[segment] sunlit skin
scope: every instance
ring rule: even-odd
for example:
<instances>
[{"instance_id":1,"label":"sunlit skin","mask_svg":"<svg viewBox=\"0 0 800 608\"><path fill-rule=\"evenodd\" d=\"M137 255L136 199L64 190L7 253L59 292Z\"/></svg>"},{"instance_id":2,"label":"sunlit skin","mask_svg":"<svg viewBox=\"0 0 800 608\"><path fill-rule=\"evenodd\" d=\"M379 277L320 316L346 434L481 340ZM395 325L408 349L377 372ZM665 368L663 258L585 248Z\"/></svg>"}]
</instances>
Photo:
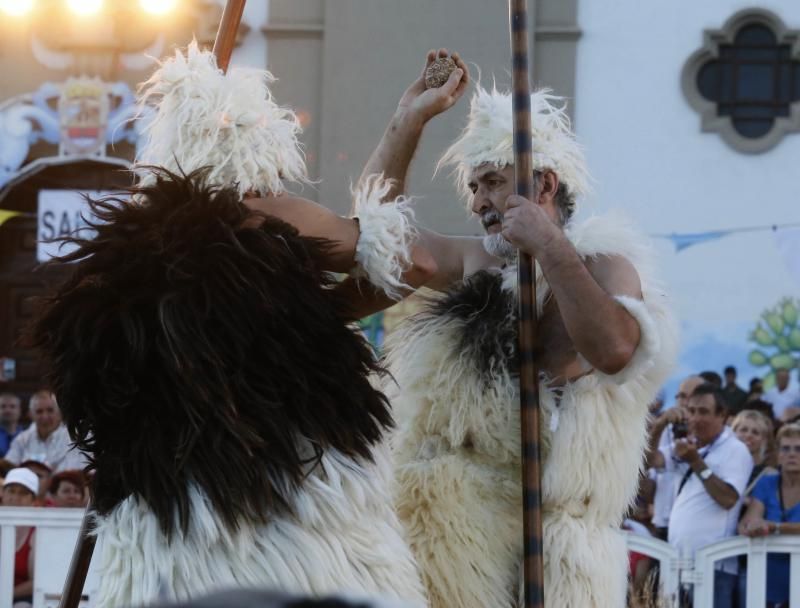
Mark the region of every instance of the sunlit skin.
<instances>
[{"instance_id":1,"label":"sunlit skin","mask_svg":"<svg viewBox=\"0 0 800 608\"><path fill-rule=\"evenodd\" d=\"M739 422L733 430L738 438L747 446L754 459L760 460L760 453L765 440L763 430L759 424L753 420L745 419Z\"/></svg>"},{"instance_id":2,"label":"sunlit skin","mask_svg":"<svg viewBox=\"0 0 800 608\"><path fill-rule=\"evenodd\" d=\"M715 402L713 395L701 395L690 399L686 409L690 436L695 440L697 447L702 447L714 441L724 429L726 417L726 413L724 410L720 412L716 411Z\"/></svg>"},{"instance_id":3,"label":"sunlit skin","mask_svg":"<svg viewBox=\"0 0 800 608\"><path fill-rule=\"evenodd\" d=\"M82 488L66 480L62 480L59 484L56 492L53 496L56 506L70 508L80 508L84 506L85 502L85 496Z\"/></svg>"}]
</instances>

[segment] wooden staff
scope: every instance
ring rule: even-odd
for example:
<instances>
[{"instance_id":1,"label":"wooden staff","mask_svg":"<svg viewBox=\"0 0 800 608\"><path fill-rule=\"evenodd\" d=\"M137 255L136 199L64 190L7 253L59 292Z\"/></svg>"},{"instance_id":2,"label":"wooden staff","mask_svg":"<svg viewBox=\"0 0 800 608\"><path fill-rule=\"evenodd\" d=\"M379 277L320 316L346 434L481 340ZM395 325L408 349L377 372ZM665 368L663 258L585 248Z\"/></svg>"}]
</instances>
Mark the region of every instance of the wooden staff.
<instances>
[{"instance_id":1,"label":"wooden staff","mask_svg":"<svg viewBox=\"0 0 800 608\"><path fill-rule=\"evenodd\" d=\"M89 503L84 515L77 543L73 553L65 585L59 604L59 608L78 608L95 545L93 504ZM219 68L226 73L235 43L237 31L241 22L246 0L228 0L224 9L213 50Z\"/></svg>"},{"instance_id":2,"label":"wooden staff","mask_svg":"<svg viewBox=\"0 0 800 608\"><path fill-rule=\"evenodd\" d=\"M535 259L519 251L518 270L518 346L519 352L521 439L523 466L524 602L525 608L542 608L544 604L541 491L541 477L538 370L533 357L537 326ZM528 59L528 37L526 0L509 0L509 14L512 60L515 187L518 195L532 200L535 195L533 181L530 94Z\"/></svg>"}]
</instances>

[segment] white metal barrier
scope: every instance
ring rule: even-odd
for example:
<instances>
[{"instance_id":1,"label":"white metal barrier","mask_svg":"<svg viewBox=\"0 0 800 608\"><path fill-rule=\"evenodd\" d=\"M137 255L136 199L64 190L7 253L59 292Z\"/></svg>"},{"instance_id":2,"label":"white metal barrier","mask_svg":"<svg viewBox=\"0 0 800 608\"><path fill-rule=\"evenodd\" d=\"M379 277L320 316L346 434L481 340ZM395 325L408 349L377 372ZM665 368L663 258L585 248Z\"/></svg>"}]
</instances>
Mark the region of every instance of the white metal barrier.
<instances>
[{"instance_id":1,"label":"white metal barrier","mask_svg":"<svg viewBox=\"0 0 800 608\"><path fill-rule=\"evenodd\" d=\"M20 526L32 526L36 528L34 539L34 575L33 608L55 608L59 602L84 513L83 509L27 507L0 507L0 608L12 608L15 546L15 527ZM94 568L90 568L84 588L85 600L80 604L88 608L92 605L91 599L99 581Z\"/></svg>"},{"instance_id":2,"label":"white metal barrier","mask_svg":"<svg viewBox=\"0 0 800 608\"><path fill-rule=\"evenodd\" d=\"M677 606L680 584L693 584L693 608L713 608L714 566L717 561L740 555L747 555L747 607L763 607L766 603L767 553L782 553L790 555L790 607L800 607L800 536L795 535L771 536L756 538L736 536L712 544L697 550L695 557L681 556L678 550L660 539L639 536L627 531L626 540L628 549L651 557L660 563L661 589L668 606Z\"/></svg>"}]
</instances>

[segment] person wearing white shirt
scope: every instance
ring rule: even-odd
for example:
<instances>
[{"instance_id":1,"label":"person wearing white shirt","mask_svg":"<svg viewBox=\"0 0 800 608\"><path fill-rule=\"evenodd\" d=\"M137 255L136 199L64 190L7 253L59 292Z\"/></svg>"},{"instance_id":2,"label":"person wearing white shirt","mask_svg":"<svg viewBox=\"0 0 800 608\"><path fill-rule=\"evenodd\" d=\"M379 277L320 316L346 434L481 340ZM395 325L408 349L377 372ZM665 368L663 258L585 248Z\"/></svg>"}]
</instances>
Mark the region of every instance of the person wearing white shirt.
<instances>
[{"instance_id":1,"label":"person wearing white shirt","mask_svg":"<svg viewBox=\"0 0 800 608\"><path fill-rule=\"evenodd\" d=\"M789 387L790 377L789 370L782 368L775 371L776 386L768 391L765 392L762 399L772 404L774 416L776 420L782 420L785 411L789 408L794 408L800 405L800 390Z\"/></svg>"},{"instance_id":2,"label":"person wearing white shirt","mask_svg":"<svg viewBox=\"0 0 800 608\"><path fill-rule=\"evenodd\" d=\"M653 499L653 512L652 523L656 530L656 535L663 540L667 540L667 529L677 486L681 476L675 471L650 469L650 478L655 481L656 487ZM652 436L651 441L658 440L658 449L670 447L675 440L686 436L687 432L685 421L687 417L686 413L689 397L696 388L705 382L700 376L692 375L683 380L678 388L673 409L684 414L680 417L675 411L672 415L678 418L676 425L669 424L659 431L659 435Z\"/></svg>"},{"instance_id":3,"label":"person wearing white shirt","mask_svg":"<svg viewBox=\"0 0 800 608\"><path fill-rule=\"evenodd\" d=\"M54 395L50 391L42 390L36 392L31 398L29 407L33 422L30 427L18 435L12 442L5 459L15 465L31 460L44 463L55 472L70 469L83 469L87 463L86 457L74 447L67 430L62 422L61 413Z\"/></svg>"},{"instance_id":4,"label":"person wearing white shirt","mask_svg":"<svg viewBox=\"0 0 800 608\"><path fill-rule=\"evenodd\" d=\"M691 555L699 548L736 534L736 527L745 487L753 467L753 461L748 449L725 424L727 413L723 393L711 385L703 384L695 389L690 398L687 408L689 436L661 449L651 449L648 455L648 465L660 469L679 472L680 477L669 523L668 540L670 544ZM736 558L717 562L714 583L714 608L731 607L738 567ZM657 420L654 427L665 428L668 423L675 422L680 414L668 411Z\"/></svg>"}]
</instances>

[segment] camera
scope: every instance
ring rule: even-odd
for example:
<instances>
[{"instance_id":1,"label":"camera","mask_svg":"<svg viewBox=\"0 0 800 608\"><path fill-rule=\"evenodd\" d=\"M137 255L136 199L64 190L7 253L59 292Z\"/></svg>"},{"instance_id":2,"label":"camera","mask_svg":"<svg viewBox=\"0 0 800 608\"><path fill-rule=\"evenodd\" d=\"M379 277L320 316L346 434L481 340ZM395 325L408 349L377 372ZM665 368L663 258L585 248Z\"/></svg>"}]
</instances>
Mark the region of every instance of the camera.
<instances>
[{"instance_id":1,"label":"camera","mask_svg":"<svg viewBox=\"0 0 800 608\"><path fill-rule=\"evenodd\" d=\"M682 439L688 437L688 425L686 421L681 421L672 424L672 434L674 439Z\"/></svg>"},{"instance_id":2,"label":"camera","mask_svg":"<svg viewBox=\"0 0 800 608\"><path fill-rule=\"evenodd\" d=\"M0 359L2 363L2 367L0 371L0 379L6 381L6 382L14 380L16 377L16 363L15 359L7 358Z\"/></svg>"}]
</instances>

